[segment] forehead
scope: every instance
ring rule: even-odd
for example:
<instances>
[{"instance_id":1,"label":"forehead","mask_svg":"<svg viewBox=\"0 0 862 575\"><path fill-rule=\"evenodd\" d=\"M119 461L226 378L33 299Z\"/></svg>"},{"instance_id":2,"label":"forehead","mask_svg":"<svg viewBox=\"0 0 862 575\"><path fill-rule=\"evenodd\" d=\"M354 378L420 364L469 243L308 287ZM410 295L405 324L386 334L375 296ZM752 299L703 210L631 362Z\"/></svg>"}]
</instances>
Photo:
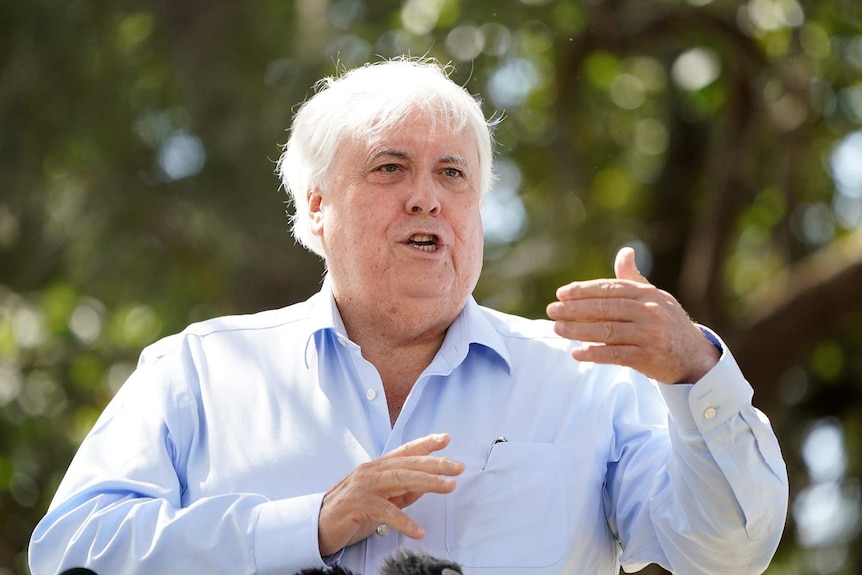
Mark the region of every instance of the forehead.
<instances>
[{"instance_id":1,"label":"forehead","mask_svg":"<svg viewBox=\"0 0 862 575\"><path fill-rule=\"evenodd\" d=\"M367 158L372 158L388 151L394 151L411 156L426 154L443 157L456 156L471 164L478 164L478 147L474 136L468 126L458 126L444 118L437 118L427 114L415 113L380 131L372 130L370 134L346 137L341 146L345 152L352 152Z\"/></svg>"}]
</instances>

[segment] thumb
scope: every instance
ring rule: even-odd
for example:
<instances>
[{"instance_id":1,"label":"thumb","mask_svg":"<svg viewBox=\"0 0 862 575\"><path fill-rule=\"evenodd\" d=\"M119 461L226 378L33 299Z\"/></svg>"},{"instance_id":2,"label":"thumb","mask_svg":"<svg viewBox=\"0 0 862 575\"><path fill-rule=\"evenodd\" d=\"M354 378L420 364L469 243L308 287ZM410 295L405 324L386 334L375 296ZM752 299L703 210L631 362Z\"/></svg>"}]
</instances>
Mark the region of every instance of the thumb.
<instances>
[{"instance_id":1,"label":"thumb","mask_svg":"<svg viewBox=\"0 0 862 575\"><path fill-rule=\"evenodd\" d=\"M630 247L623 247L618 252L615 259L614 268L617 279L629 280L641 283L649 284L650 282L641 274L636 265L635 258L635 251Z\"/></svg>"}]
</instances>

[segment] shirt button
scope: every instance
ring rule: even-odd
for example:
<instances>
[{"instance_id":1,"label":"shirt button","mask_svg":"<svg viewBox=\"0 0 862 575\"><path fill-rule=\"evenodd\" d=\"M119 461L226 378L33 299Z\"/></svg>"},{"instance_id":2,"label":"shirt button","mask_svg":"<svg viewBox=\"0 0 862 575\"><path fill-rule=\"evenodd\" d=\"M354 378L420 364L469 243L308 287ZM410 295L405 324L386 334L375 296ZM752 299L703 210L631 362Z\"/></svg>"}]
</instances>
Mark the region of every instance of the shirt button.
<instances>
[{"instance_id":1,"label":"shirt button","mask_svg":"<svg viewBox=\"0 0 862 575\"><path fill-rule=\"evenodd\" d=\"M380 536L384 536L388 534L390 530L385 524L380 524L376 529L376 533Z\"/></svg>"},{"instance_id":2,"label":"shirt button","mask_svg":"<svg viewBox=\"0 0 862 575\"><path fill-rule=\"evenodd\" d=\"M375 400L377 396L377 392L373 389L369 389L366 393L366 396L369 401L371 401Z\"/></svg>"},{"instance_id":3,"label":"shirt button","mask_svg":"<svg viewBox=\"0 0 862 575\"><path fill-rule=\"evenodd\" d=\"M704 410L703 415L703 416L706 420L710 420L714 418L717 414L717 410L713 407L709 407Z\"/></svg>"}]
</instances>

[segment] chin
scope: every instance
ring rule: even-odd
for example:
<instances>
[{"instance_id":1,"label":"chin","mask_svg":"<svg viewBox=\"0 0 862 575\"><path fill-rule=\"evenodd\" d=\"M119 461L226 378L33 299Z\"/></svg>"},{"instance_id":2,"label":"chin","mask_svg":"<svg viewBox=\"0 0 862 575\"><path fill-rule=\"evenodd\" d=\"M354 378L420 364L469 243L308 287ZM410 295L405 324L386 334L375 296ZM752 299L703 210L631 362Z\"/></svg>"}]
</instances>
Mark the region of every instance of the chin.
<instances>
[{"instance_id":1,"label":"chin","mask_svg":"<svg viewBox=\"0 0 862 575\"><path fill-rule=\"evenodd\" d=\"M471 292L472 287L465 285L452 275L441 277L436 277L432 274L410 274L406 277L402 276L395 279L392 292L403 298L420 301L425 299L429 303L436 301L441 305L445 302L457 303L462 306Z\"/></svg>"},{"instance_id":2,"label":"chin","mask_svg":"<svg viewBox=\"0 0 862 575\"><path fill-rule=\"evenodd\" d=\"M450 301L454 296L452 292L448 290L430 290L426 288L419 288L413 289L402 290L402 297L424 302L426 300L430 303L436 300L443 300Z\"/></svg>"}]
</instances>

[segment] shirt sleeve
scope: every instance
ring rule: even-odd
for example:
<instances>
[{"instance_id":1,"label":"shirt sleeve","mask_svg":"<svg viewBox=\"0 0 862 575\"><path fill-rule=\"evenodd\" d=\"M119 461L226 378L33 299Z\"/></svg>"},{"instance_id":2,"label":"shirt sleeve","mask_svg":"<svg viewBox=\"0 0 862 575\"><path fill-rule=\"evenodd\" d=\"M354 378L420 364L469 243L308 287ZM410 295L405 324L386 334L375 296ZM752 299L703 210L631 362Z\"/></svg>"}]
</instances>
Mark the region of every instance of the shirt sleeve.
<instances>
[{"instance_id":1,"label":"shirt sleeve","mask_svg":"<svg viewBox=\"0 0 862 575\"><path fill-rule=\"evenodd\" d=\"M248 573L291 573L307 567L324 567L318 548L317 523L323 493L273 501L261 494L239 493L205 497L185 506L182 496L188 486L183 469L198 426L195 404L168 357L140 365L108 406L78 450L47 513L33 533L28 554L33 575L52 575L72 567L87 567L99 573L183 573L187 574Z\"/></svg>"},{"instance_id":2,"label":"shirt sleeve","mask_svg":"<svg viewBox=\"0 0 862 575\"><path fill-rule=\"evenodd\" d=\"M770 563L783 531L788 502L788 479L778 443L766 416L750 404L754 393L724 344L720 361L696 384L667 385L637 378L614 399L614 446L605 487L605 507L611 527L623 546L621 562L625 571L633 573L654 562L675 573L698 574L721 573L748 574L762 573Z\"/></svg>"}]
</instances>

